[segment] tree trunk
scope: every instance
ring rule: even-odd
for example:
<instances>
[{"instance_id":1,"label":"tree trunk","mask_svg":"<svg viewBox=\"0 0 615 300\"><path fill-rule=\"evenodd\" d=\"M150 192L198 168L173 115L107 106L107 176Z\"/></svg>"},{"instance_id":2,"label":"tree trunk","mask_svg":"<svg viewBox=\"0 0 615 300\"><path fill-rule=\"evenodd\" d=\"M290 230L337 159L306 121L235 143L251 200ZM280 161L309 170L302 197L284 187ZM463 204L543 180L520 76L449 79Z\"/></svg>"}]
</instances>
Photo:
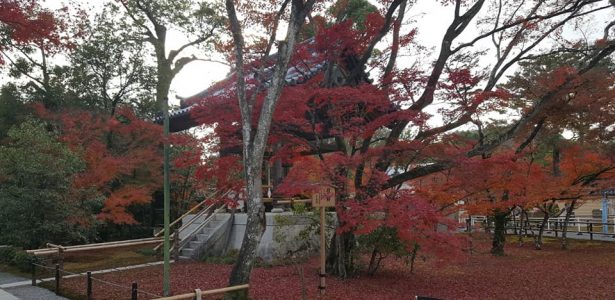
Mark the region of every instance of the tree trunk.
<instances>
[{"instance_id":1,"label":"tree trunk","mask_svg":"<svg viewBox=\"0 0 615 300\"><path fill-rule=\"evenodd\" d=\"M568 225L571 215L574 210L574 207L576 203L576 199L574 199L567 208L566 211L565 219L562 232L561 241L561 249L565 249L564 250L568 249L567 237L567 233Z\"/></svg>"},{"instance_id":2,"label":"tree trunk","mask_svg":"<svg viewBox=\"0 0 615 300\"><path fill-rule=\"evenodd\" d=\"M505 227L508 214L498 210L494 214L494 231L492 245L491 253L494 255L500 256L504 255L505 238Z\"/></svg>"},{"instance_id":3,"label":"tree trunk","mask_svg":"<svg viewBox=\"0 0 615 300\"><path fill-rule=\"evenodd\" d=\"M264 206L262 200L262 172L263 160L274 111L284 86L290 58L294 51L294 47L298 33L315 1L310 0L305 3L301 1L292 1L286 39L278 42L277 60L274 67L270 85L267 89L264 101L257 120L255 129L253 120L254 108L253 99L248 99L246 95L247 86L244 75L244 42L241 24L237 16L234 1L226 0L225 4L230 23L230 27L234 42L237 98L241 115L242 140L244 172L248 197L246 202L248 219L240 253L231 273L229 282L230 286L248 283L255 260L258 246L265 229L266 222ZM248 299L248 290L244 291L226 294L225 299Z\"/></svg>"},{"instance_id":4,"label":"tree trunk","mask_svg":"<svg viewBox=\"0 0 615 300\"><path fill-rule=\"evenodd\" d=\"M370 260L370 262L368 268L368 275L372 276L377 270L380 264L381 259L380 257L380 253L377 247L374 247Z\"/></svg>"},{"instance_id":5,"label":"tree trunk","mask_svg":"<svg viewBox=\"0 0 615 300\"><path fill-rule=\"evenodd\" d=\"M522 209L519 214L519 219L518 226L517 226L515 226L515 230L517 230L517 227L518 227L518 233L517 231L518 237L518 243L520 247L523 243L523 230L525 225L524 222L524 213L523 209Z\"/></svg>"},{"instance_id":6,"label":"tree trunk","mask_svg":"<svg viewBox=\"0 0 615 300\"><path fill-rule=\"evenodd\" d=\"M538 235L535 238L535 249L537 250L541 250L542 248L543 243L542 241L542 237L544 230L549 218L549 214L548 211L546 211L539 229Z\"/></svg>"},{"instance_id":7,"label":"tree trunk","mask_svg":"<svg viewBox=\"0 0 615 300\"><path fill-rule=\"evenodd\" d=\"M349 232L339 234L337 233L333 234L331 245L327 259L327 272L333 275L343 278L347 278L354 273L355 269L353 253L355 242L355 237L353 233Z\"/></svg>"},{"instance_id":8,"label":"tree trunk","mask_svg":"<svg viewBox=\"0 0 615 300\"><path fill-rule=\"evenodd\" d=\"M247 211L247 216L246 229L237 261L232 270L229 281L229 286L244 284L249 282L251 270L253 269L254 264L258 247L266 227L265 210L262 201L262 184L260 176L255 175L247 188L248 192L248 200L246 201ZM248 290L244 289L233 293L228 293L224 299L248 299Z\"/></svg>"},{"instance_id":9,"label":"tree trunk","mask_svg":"<svg viewBox=\"0 0 615 300\"><path fill-rule=\"evenodd\" d=\"M411 274L415 273L414 272L414 269L415 263L419 248L419 244L415 243L411 254L410 269Z\"/></svg>"}]
</instances>

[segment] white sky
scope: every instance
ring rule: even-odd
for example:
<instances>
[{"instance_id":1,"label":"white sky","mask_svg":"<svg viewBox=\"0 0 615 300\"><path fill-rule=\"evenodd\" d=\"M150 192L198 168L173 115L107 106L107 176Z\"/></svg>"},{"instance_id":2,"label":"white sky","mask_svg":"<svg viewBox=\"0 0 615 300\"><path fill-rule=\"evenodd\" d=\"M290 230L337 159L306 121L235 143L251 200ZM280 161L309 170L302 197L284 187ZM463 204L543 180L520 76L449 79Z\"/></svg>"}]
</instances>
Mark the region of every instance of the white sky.
<instances>
[{"instance_id":1,"label":"white sky","mask_svg":"<svg viewBox=\"0 0 615 300\"><path fill-rule=\"evenodd\" d=\"M415 26L419 29L417 38L422 45L432 49L430 60L435 59L443 35L450 22L453 11L453 6L444 7L440 5L440 1L431 0L429 1L418 1L406 15L406 20L412 20ZM170 99L172 103L179 104L174 95L185 97L193 95L205 89L213 83L224 78L230 69L226 66L218 63L197 61L187 65L175 78L172 82ZM591 36L600 35L601 25L615 18L614 9L600 15L592 21L597 26L587 26L582 34ZM93 15L106 1L100 0L71 0L89 8L89 13ZM175 49L185 42L185 38L175 32L169 32L167 49ZM51 8L60 8L66 1L60 0L47 0L43 4ZM465 41L464 37L476 35L477 30L470 25L457 41ZM400 57L399 64L408 63L409 58ZM478 47L488 47L489 43L484 43ZM579 36L578 31L569 34ZM486 60L484 64L490 64ZM486 6L483 11L487 10Z\"/></svg>"}]
</instances>

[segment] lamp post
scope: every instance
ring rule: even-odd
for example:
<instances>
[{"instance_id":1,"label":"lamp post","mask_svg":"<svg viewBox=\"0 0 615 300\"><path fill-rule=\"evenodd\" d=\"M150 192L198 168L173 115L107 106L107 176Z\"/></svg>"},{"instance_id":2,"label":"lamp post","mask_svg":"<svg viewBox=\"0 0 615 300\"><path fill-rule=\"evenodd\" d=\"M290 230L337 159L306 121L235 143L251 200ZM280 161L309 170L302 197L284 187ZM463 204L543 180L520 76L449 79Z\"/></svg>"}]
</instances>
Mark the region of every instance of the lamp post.
<instances>
[{"instance_id":1,"label":"lamp post","mask_svg":"<svg viewBox=\"0 0 615 300\"><path fill-rule=\"evenodd\" d=\"M163 101L163 159L163 169L164 185L163 189L164 223L164 232L163 255L164 264L163 265L163 296L169 296L170 292L170 230L169 226L170 222L170 178L169 174L170 170L169 165L170 156L169 133L169 120L168 97L165 97Z\"/></svg>"}]
</instances>

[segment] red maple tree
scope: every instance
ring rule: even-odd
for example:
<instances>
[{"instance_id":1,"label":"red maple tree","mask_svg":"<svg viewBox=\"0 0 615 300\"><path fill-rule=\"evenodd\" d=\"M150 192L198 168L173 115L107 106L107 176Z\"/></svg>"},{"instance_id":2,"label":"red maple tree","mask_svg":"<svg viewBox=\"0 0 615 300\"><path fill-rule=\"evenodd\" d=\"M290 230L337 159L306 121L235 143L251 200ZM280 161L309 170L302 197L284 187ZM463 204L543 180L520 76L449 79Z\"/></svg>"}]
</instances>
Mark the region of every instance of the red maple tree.
<instances>
[{"instance_id":1,"label":"red maple tree","mask_svg":"<svg viewBox=\"0 0 615 300\"><path fill-rule=\"evenodd\" d=\"M491 206L480 200L482 212L533 202L549 195L526 185L548 173L528 158L526 150L543 120L573 120L566 115L550 115L571 99L564 96L574 90L589 91L584 85L600 61L615 51L615 44L611 41L587 47L587 57L576 66L564 66L518 115L499 133L491 138L469 141L452 133L463 126L474 125L480 128L491 113L513 111L517 99L514 94L498 86L506 72L520 61L534 58L533 51L569 21L594 11L584 4L561 3L547 7L525 3L518 9L503 6L497 19L487 17L479 20L488 25L484 32L468 39L460 36L477 19L485 1L451 1L455 11L435 61L424 65L419 62L409 67L398 64L396 58L401 50L420 52L422 48L414 39L416 29L400 30L408 0L379 1L380 7L366 14L361 24L332 14L331 10L318 7L306 27L316 33L312 40L307 29L303 34L307 41L298 45L290 65L310 64L317 60L325 65L322 72L297 75L303 82L285 87L274 115L269 140L270 164L277 161L295 166L276 192L287 195L308 194L314 185L327 184L336 188L338 231L332 242L329 267L333 273L347 277L356 234L368 234L379 226L394 226L410 248L418 240L427 247L453 243L454 235L437 231L435 224L444 223L443 217L456 209L449 201L444 206L445 194L425 196L419 188L422 179L429 175L453 170L475 190L495 189L498 200ZM212 126L223 162L238 161L237 147L241 145L239 109L236 104L235 74L213 87L201 100L201 106L193 110L192 117L200 123ZM250 60L245 69L247 86L257 87L261 82L261 72L271 64L266 60ZM486 70L479 67L478 58L487 57L486 52L474 49L475 43L488 37L495 41L495 63ZM253 97L253 120L257 120L264 96L262 89L248 89L248 97ZM393 43L375 52L376 45L389 35ZM416 232L407 232L408 226L422 229ZM577 111L588 102L570 108ZM612 119L605 118L604 124L612 124ZM306 154L317 158L306 161ZM367 69L375 70L371 77ZM502 147L508 143L519 145Z\"/></svg>"},{"instance_id":2,"label":"red maple tree","mask_svg":"<svg viewBox=\"0 0 615 300\"><path fill-rule=\"evenodd\" d=\"M2 28L2 43L0 43L0 51L6 51L17 45L22 45L37 42L41 43L46 40L51 45L59 45L60 41L58 23L51 12L40 7L38 1L32 0L8 0L0 2L0 28ZM0 55L0 63L4 63L4 57Z\"/></svg>"},{"instance_id":3,"label":"red maple tree","mask_svg":"<svg viewBox=\"0 0 615 300\"><path fill-rule=\"evenodd\" d=\"M126 107L120 108L113 116L101 115L85 111L73 110L55 113L44 109L41 105L37 105L36 109L40 117L54 122L60 133L59 139L68 145L71 150L79 155L85 161L85 170L76 176L73 186L73 199L87 199L102 198L102 210L97 214L98 219L120 224L133 224L137 222L127 210L131 205L146 204L151 202L153 194L161 185L159 173L161 172L161 139L162 133L160 127L152 123L137 118L131 109Z\"/></svg>"}]
</instances>

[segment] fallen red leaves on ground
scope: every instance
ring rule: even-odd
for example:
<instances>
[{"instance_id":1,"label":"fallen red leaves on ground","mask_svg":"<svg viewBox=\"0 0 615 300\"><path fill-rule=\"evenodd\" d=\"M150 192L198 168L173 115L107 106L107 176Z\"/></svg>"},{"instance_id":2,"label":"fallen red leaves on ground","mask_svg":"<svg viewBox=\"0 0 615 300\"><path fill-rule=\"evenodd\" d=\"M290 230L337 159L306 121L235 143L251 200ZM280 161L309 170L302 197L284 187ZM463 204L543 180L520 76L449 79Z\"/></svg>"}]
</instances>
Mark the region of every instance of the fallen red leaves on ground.
<instances>
[{"instance_id":1,"label":"fallen red leaves on ground","mask_svg":"<svg viewBox=\"0 0 615 300\"><path fill-rule=\"evenodd\" d=\"M362 274L355 278L344 280L328 277L325 299L413 299L417 295L446 299L613 299L613 280L615 272L615 244L603 242L574 242L571 250L560 250L558 241L548 242L542 251L534 250L529 241L520 247L512 237L507 249L507 257L494 257L489 254L489 240L485 235L474 239L474 252L461 261L445 263L433 260L418 260L414 275L402 260L386 259L381 270L372 277ZM250 294L253 299L301 299L301 283L297 265L256 268L252 274ZM173 294L190 292L197 288L204 290L226 287L231 266L210 264L199 262L180 262L172 265L171 281ZM97 275L94 277L128 286L134 281L138 283L139 289L160 294L162 289L162 266ZM313 259L303 264L308 299L318 299L318 259ZM94 281L94 299L130 299L130 290L110 286ZM85 294L85 278L74 278L63 281L63 289L73 294ZM138 299L151 299L146 294L140 294Z\"/></svg>"}]
</instances>

